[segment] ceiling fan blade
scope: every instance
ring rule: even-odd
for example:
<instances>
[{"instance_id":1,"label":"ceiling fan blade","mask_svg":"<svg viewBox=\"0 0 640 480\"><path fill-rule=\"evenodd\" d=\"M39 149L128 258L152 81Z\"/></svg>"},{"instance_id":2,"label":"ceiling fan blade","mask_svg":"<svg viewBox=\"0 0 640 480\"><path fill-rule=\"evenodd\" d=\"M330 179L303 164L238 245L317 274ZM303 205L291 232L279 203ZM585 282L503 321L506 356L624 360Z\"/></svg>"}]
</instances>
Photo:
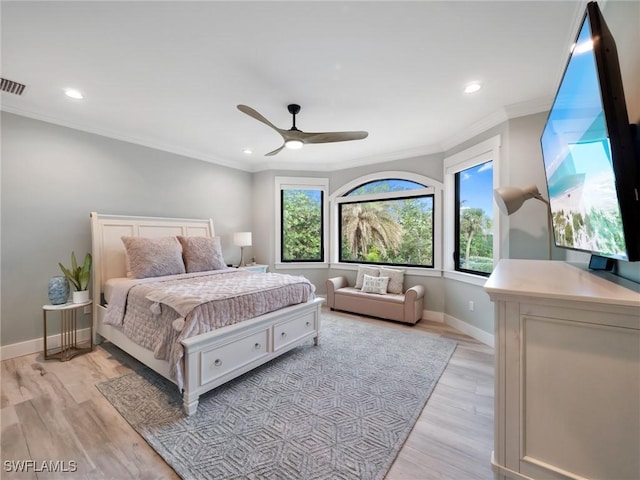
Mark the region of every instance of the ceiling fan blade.
<instances>
[{"instance_id":1,"label":"ceiling fan blade","mask_svg":"<svg viewBox=\"0 0 640 480\"><path fill-rule=\"evenodd\" d=\"M274 125L262 115L252 108L241 104L236 107L242 112L261 122L279 132L280 132L280 129Z\"/></svg>"},{"instance_id":2,"label":"ceiling fan blade","mask_svg":"<svg viewBox=\"0 0 640 480\"><path fill-rule=\"evenodd\" d=\"M275 155L285 148L285 144L282 145L282 146L277 149L270 152L264 155L267 156L273 156Z\"/></svg>"},{"instance_id":3,"label":"ceiling fan blade","mask_svg":"<svg viewBox=\"0 0 640 480\"><path fill-rule=\"evenodd\" d=\"M348 141L364 139L368 136L368 132L364 131L323 132L312 133L310 132L304 132L296 128L295 117L300 111L300 106L296 104L292 104L288 105L289 113L293 115L293 126L289 130L280 129L251 107L240 104L236 106L240 111L277 131L283 137L284 143L281 147L264 155L267 156L272 156L277 154L284 149L287 145L291 148L296 148L293 141L298 141L298 148L304 144L311 144L328 143Z\"/></svg>"},{"instance_id":4,"label":"ceiling fan blade","mask_svg":"<svg viewBox=\"0 0 640 480\"><path fill-rule=\"evenodd\" d=\"M329 143L347 141L364 139L368 136L368 132L364 131L349 131L347 132L339 132L303 133L301 140L305 143Z\"/></svg>"}]
</instances>

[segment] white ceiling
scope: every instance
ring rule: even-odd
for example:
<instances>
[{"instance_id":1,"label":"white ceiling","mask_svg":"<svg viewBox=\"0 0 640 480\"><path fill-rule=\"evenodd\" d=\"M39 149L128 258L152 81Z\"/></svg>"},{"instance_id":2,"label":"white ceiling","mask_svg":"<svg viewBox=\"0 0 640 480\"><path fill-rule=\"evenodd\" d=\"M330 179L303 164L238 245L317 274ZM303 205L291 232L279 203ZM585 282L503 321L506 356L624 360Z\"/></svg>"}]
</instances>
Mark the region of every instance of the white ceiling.
<instances>
[{"instance_id":1,"label":"white ceiling","mask_svg":"<svg viewBox=\"0 0 640 480\"><path fill-rule=\"evenodd\" d=\"M335 1L243 2L89 2L2 2L2 77L28 85L22 97L2 92L3 110L250 171L278 168L302 170L330 170L441 151L506 118L544 110L551 104L586 3L578 1L483 1L341 2ZM361 141L306 146L300 151L285 150L273 157L263 156L283 143L278 133L235 109L240 102L254 108L280 128L290 129L291 117L285 108L290 102L303 105L296 124L303 131L367 130L370 137ZM473 95L463 94L463 87L470 81L481 81L483 88ZM68 86L82 91L85 100L71 100L62 94ZM255 152L249 156L241 151L247 147Z\"/></svg>"}]
</instances>

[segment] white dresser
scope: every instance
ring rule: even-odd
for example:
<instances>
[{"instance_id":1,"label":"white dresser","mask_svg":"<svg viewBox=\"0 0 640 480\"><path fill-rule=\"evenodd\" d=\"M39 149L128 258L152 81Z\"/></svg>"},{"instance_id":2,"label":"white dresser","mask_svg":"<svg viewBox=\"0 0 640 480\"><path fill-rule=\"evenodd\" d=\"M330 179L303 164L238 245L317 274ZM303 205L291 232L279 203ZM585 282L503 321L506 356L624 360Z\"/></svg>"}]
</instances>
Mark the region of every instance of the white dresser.
<instances>
[{"instance_id":1,"label":"white dresser","mask_svg":"<svg viewBox=\"0 0 640 480\"><path fill-rule=\"evenodd\" d=\"M621 280L611 281L586 270L561 262L529 260L501 260L484 287L495 304L495 422L493 464L497 479L584 479L617 480L640 478L640 294L633 284Z\"/></svg>"}]
</instances>

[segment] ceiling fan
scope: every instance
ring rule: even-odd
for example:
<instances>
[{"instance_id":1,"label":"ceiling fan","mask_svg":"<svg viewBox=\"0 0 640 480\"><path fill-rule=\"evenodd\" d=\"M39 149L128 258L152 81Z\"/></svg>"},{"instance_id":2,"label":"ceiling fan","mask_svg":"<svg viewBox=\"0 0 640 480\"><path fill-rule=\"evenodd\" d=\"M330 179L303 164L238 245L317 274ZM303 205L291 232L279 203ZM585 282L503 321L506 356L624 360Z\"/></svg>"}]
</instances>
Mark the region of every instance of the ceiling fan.
<instances>
[{"instance_id":1,"label":"ceiling fan","mask_svg":"<svg viewBox=\"0 0 640 480\"><path fill-rule=\"evenodd\" d=\"M329 143L346 141L363 139L368 136L368 132L364 131L330 132L319 132L315 133L309 132L303 132L296 127L296 116L301 109L300 105L295 104L291 104L287 107L289 112L293 117L293 124L290 130L280 129L274 125L254 109L245 105L237 105L237 108L242 112L252 117L277 131L283 138L284 142L282 146L277 149L265 154L265 156L271 156L275 155L285 148L296 149L302 148L303 144L322 143Z\"/></svg>"}]
</instances>

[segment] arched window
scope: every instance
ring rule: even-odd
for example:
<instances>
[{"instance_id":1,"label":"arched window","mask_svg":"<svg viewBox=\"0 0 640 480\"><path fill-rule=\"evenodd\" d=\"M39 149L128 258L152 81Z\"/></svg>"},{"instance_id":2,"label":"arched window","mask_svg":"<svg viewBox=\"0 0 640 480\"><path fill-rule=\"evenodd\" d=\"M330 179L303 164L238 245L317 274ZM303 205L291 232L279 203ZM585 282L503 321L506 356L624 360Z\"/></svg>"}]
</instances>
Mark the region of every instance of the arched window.
<instances>
[{"instance_id":1,"label":"arched window","mask_svg":"<svg viewBox=\"0 0 640 480\"><path fill-rule=\"evenodd\" d=\"M349 184L334 194L333 200L336 217L335 225L337 234L334 241L337 251L336 260L341 263L376 264L412 267L435 268L437 255L435 249L434 234L436 222L436 209L438 189L434 188L432 181L425 177L394 172L386 172L398 174L384 178L368 179L364 178Z\"/></svg>"}]
</instances>

